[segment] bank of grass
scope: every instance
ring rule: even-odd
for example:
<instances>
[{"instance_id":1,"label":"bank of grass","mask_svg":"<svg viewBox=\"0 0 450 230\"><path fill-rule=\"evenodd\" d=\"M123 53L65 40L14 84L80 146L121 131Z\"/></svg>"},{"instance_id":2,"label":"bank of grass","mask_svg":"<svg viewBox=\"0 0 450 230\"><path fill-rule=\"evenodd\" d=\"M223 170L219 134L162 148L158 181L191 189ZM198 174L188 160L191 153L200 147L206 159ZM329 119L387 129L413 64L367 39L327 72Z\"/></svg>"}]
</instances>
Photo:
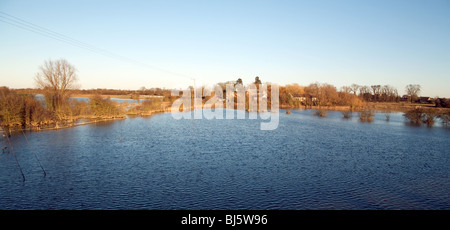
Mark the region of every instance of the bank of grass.
<instances>
[{"instance_id":1,"label":"bank of grass","mask_svg":"<svg viewBox=\"0 0 450 230\"><path fill-rule=\"evenodd\" d=\"M96 94L74 94L70 96L74 98L91 98L98 95L104 98L127 99L136 99L136 100L141 98L140 96L126 95L118 95L100 94L102 95Z\"/></svg>"},{"instance_id":2,"label":"bank of grass","mask_svg":"<svg viewBox=\"0 0 450 230\"><path fill-rule=\"evenodd\" d=\"M143 100L139 103L120 103L102 95L92 95L87 101L71 100L66 100L55 109L47 108L46 102L40 101L32 95L19 94L5 87L0 87L0 125L5 133L10 134L15 131L28 130L36 130L34 131L59 129L83 125L126 118L129 115L149 116L156 113L167 112L167 103L158 98L154 99Z\"/></svg>"},{"instance_id":3,"label":"bank of grass","mask_svg":"<svg viewBox=\"0 0 450 230\"><path fill-rule=\"evenodd\" d=\"M439 110L440 108L435 107L435 104L422 104L418 103L400 102L370 102L366 104L366 107L373 110L378 111L385 112L383 111L400 112L405 112L419 107L420 108L427 108L432 109Z\"/></svg>"}]
</instances>

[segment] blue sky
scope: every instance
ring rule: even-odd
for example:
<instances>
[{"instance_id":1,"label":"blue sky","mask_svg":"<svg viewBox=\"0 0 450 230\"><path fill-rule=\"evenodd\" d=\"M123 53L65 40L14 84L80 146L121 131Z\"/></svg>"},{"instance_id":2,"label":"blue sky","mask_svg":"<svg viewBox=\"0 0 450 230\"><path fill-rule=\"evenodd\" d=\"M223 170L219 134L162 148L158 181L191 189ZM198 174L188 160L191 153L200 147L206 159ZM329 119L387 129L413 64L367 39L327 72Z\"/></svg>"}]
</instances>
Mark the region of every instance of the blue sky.
<instances>
[{"instance_id":1,"label":"blue sky","mask_svg":"<svg viewBox=\"0 0 450 230\"><path fill-rule=\"evenodd\" d=\"M109 52L135 61L129 61L74 46L0 21L0 84L15 88L34 87L33 77L45 60L65 58L78 69L79 82L82 88L108 88L137 89L141 87L183 88L193 84L192 77L203 84L210 84L242 78L246 84L258 76L265 82L284 84L297 83L304 85L314 82L330 83L338 87L355 83L362 85L385 84L394 85L402 95L407 84L421 84L422 95L450 97L450 0L417 0L303 1L263 1L204 0L180 1L167 0L155 1L86 1L0 0L0 11Z\"/></svg>"}]
</instances>

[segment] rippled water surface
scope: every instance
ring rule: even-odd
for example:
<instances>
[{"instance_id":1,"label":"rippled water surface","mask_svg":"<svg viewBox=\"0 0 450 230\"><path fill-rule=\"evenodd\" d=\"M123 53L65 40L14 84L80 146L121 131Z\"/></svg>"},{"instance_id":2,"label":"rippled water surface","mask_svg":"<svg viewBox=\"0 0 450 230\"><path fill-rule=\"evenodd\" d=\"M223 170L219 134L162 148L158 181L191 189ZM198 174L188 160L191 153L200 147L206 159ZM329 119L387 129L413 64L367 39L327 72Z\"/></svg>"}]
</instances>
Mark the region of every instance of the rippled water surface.
<instances>
[{"instance_id":1,"label":"rippled water surface","mask_svg":"<svg viewBox=\"0 0 450 230\"><path fill-rule=\"evenodd\" d=\"M259 209L450 209L450 129L438 126L431 128L406 126L401 114L391 114L390 122L384 121L384 114L377 114L373 123L362 123L355 117L346 121L339 112L331 112L324 118L313 116L312 112L305 110L286 114L281 110L279 128L272 131L260 131L260 120L182 120L174 120L170 114L160 114L147 118L130 118L123 120L82 126L55 131L26 132L29 142L47 173L46 178L23 134L12 135L11 141L26 180L22 180L22 175L12 152L0 153L0 209ZM0 145L8 146L6 139L2 137Z\"/></svg>"}]
</instances>

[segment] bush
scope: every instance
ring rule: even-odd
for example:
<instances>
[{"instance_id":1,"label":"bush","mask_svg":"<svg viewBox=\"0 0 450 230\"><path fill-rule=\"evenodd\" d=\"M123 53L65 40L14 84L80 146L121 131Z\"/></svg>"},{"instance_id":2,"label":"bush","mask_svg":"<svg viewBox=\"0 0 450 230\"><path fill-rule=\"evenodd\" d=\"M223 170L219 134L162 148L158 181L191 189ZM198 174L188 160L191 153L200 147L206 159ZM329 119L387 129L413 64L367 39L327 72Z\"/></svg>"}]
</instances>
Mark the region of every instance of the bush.
<instances>
[{"instance_id":1,"label":"bush","mask_svg":"<svg viewBox=\"0 0 450 230\"><path fill-rule=\"evenodd\" d=\"M162 102L159 100L146 100L142 101L141 109L144 111L151 111L160 110Z\"/></svg>"},{"instance_id":2,"label":"bush","mask_svg":"<svg viewBox=\"0 0 450 230\"><path fill-rule=\"evenodd\" d=\"M92 116L93 115L97 117L110 117L108 118L120 117L124 115L124 111L120 109L116 102L110 100L110 98L103 98L98 95L94 95L96 96L91 97L89 101L90 108L92 112Z\"/></svg>"},{"instance_id":3,"label":"bush","mask_svg":"<svg viewBox=\"0 0 450 230\"><path fill-rule=\"evenodd\" d=\"M325 117L327 115L328 111L323 109L318 109L314 111L314 115L321 117Z\"/></svg>"},{"instance_id":4,"label":"bush","mask_svg":"<svg viewBox=\"0 0 450 230\"><path fill-rule=\"evenodd\" d=\"M0 118L2 126L7 126L22 125L24 116L23 117L24 106L24 102L23 97L5 87L0 87Z\"/></svg>"},{"instance_id":5,"label":"bush","mask_svg":"<svg viewBox=\"0 0 450 230\"><path fill-rule=\"evenodd\" d=\"M368 109L365 109L363 110L359 113L360 119L362 122L372 122L375 115L372 110Z\"/></svg>"},{"instance_id":6,"label":"bush","mask_svg":"<svg viewBox=\"0 0 450 230\"><path fill-rule=\"evenodd\" d=\"M450 110L445 111L447 112L441 114L438 116L441 120L444 127L449 127L450 125Z\"/></svg>"},{"instance_id":7,"label":"bush","mask_svg":"<svg viewBox=\"0 0 450 230\"><path fill-rule=\"evenodd\" d=\"M429 126L432 126L434 124L435 120L438 116L438 114L436 110L432 109L426 109L423 114L423 122Z\"/></svg>"},{"instance_id":8,"label":"bush","mask_svg":"<svg viewBox=\"0 0 450 230\"><path fill-rule=\"evenodd\" d=\"M450 99L443 98L440 98L436 99L435 103L436 107L449 108L450 108Z\"/></svg>"},{"instance_id":9,"label":"bush","mask_svg":"<svg viewBox=\"0 0 450 230\"><path fill-rule=\"evenodd\" d=\"M87 116L92 114L91 108L89 103L85 101L73 100L71 100L70 103L70 109L73 116Z\"/></svg>"},{"instance_id":10,"label":"bush","mask_svg":"<svg viewBox=\"0 0 450 230\"><path fill-rule=\"evenodd\" d=\"M350 111L341 111L341 113L342 113L344 118L347 119L351 118L352 114L352 112Z\"/></svg>"},{"instance_id":11,"label":"bush","mask_svg":"<svg viewBox=\"0 0 450 230\"><path fill-rule=\"evenodd\" d=\"M416 125L420 125L422 123L423 117L423 109L419 108L415 108L415 109L410 110L406 112L405 113L404 115L406 119L410 121L410 123Z\"/></svg>"},{"instance_id":12,"label":"bush","mask_svg":"<svg viewBox=\"0 0 450 230\"><path fill-rule=\"evenodd\" d=\"M404 115L406 119L410 121L410 123L415 125L426 124L429 126L433 126L434 122L435 124L435 119L440 116L437 110L433 109L416 108L406 112Z\"/></svg>"},{"instance_id":13,"label":"bush","mask_svg":"<svg viewBox=\"0 0 450 230\"><path fill-rule=\"evenodd\" d=\"M56 119L54 112L50 111L46 108L32 95L20 95L6 87L0 87L0 121L2 126L12 127L15 126L32 126L37 127L45 123L53 123Z\"/></svg>"},{"instance_id":14,"label":"bush","mask_svg":"<svg viewBox=\"0 0 450 230\"><path fill-rule=\"evenodd\" d=\"M49 111L38 101L33 97L31 96L25 96L24 99L24 110L22 114L23 116L22 124L28 126L28 125L35 126L39 126L44 123L50 123L55 120L55 117L53 113Z\"/></svg>"}]
</instances>

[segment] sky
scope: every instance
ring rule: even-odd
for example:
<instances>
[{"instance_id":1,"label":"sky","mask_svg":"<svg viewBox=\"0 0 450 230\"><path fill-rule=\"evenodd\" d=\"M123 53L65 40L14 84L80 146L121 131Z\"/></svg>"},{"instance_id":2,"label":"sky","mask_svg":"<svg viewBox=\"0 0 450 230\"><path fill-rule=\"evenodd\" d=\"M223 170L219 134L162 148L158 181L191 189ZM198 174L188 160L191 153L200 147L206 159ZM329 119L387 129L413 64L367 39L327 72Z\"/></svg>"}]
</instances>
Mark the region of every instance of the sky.
<instances>
[{"instance_id":1,"label":"sky","mask_svg":"<svg viewBox=\"0 0 450 230\"><path fill-rule=\"evenodd\" d=\"M85 0L67 1L45 0L0 0L0 84L12 88L35 88L33 79L44 61L64 58L77 68L81 89L103 88L122 89L138 89L142 87L185 88L192 84L205 85L242 79L244 83L252 83L257 75L262 81L282 85L296 83L304 86L315 82L332 84L338 88L352 84L369 85L392 85L401 94L405 94L405 86L409 84L420 84L422 96L450 97L450 0L311 0L307 1L267 0L167 0L153 1Z\"/></svg>"}]
</instances>

